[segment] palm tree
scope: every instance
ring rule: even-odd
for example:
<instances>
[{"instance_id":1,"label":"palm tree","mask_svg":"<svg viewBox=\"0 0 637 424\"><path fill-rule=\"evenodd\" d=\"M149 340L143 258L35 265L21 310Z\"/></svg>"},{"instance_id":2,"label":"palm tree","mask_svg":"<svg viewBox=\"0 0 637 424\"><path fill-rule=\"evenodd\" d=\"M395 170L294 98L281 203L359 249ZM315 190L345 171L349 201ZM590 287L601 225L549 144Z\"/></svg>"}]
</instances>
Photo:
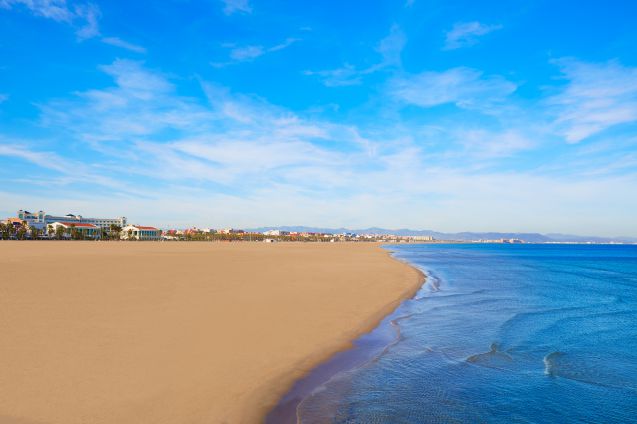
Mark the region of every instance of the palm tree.
<instances>
[{"instance_id":1,"label":"palm tree","mask_svg":"<svg viewBox=\"0 0 637 424\"><path fill-rule=\"evenodd\" d=\"M47 227L47 231L50 239L51 238L52 238L55 232L54 228L53 226L49 224Z\"/></svg>"},{"instance_id":2,"label":"palm tree","mask_svg":"<svg viewBox=\"0 0 637 424\"><path fill-rule=\"evenodd\" d=\"M110 227L110 234L112 238L118 239L120 238L120 234L122 230L122 227L116 224L111 224Z\"/></svg>"}]
</instances>

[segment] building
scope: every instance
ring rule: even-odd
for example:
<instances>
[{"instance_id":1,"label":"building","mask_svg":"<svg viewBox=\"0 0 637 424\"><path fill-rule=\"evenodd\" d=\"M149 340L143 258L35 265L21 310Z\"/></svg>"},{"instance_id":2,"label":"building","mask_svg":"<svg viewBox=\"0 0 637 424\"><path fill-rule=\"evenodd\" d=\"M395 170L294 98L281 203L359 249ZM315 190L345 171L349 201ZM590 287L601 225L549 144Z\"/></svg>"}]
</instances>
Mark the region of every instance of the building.
<instances>
[{"instance_id":1,"label":"building","mask_svg":"<svg viewBox=\"0 0 637 424\"><path fill-rule=\"evenodd\" d=\"M160 240L162 234L161 230L154 227L133 225L128 225L123 227L119 237L124 240Z\"/></svg>"},{"instance_id":2,"label":"building","mask_svg":"<svg viewBox=\"0 0 637 424\"><path fill-rule=\"evenodd\" d=\"M434 241L434 240L433 236L417 235L419 236L411 236L410 239L414 241Z\"/></svg>"},{"instance_id":3,"label":"building","mask_svg":"<svg viewBox=\"0 0 637 424\"><path fill-rule=\"evenodd\" d=\"M80 215L69 214L62 216L49 215L42 211L34 213L24 210L19 210L17 214L19 220L26 221L29 226L43 230L46 230L47 226L55 222L68 222L92 224L102 229L109 230L112 224L121 227L126 226L127 222L126 217L110 218L87 218Z\"/></svg>"},{"instance_id":4,"label":"building","mask_svg":"<svg viewBox=\"0 0 637 424\"><path fill-rule=\"evenodd\" d=\"M64 229L64 238L71 238L74 232L78 233L84 238L98 239L101 238L101 228L93 224L87 223L63 221L61 222L54 222L50 224L46 224L52 226L56 233L60 227Z\"/></svg>"},{"instance_id":5,"label":"building","mask_svg":"<svg viewBox=\"0 0 637 424\"><path fill-rule=\"evenodd\" d=\"M26 222L19 218L8 218L2 222L6 225L11 225L16 228L22 226L23 222Z\"/></svg>"},{"instance_id":6,"label":"building","mask_svg":"<svg viewBox=\"0 0 637 424\"><path fill-rule=\"evenodd\" d=\"M271 230L263 232L264 235L269 236L285 236L290 235L290 232L276 229L272 229L274 230Z\"/></svg>"},{"instance_id":7,"label":"building","mask_svg":"<svg viewBox=\"0 0 637 424\"><path fill-rule=\"evenodd\" d=\"M226 229L222 229L218 231L218 233L223 234L244 234L245 232L244 230L228 228Z\"/></svg>"}]
</instances>

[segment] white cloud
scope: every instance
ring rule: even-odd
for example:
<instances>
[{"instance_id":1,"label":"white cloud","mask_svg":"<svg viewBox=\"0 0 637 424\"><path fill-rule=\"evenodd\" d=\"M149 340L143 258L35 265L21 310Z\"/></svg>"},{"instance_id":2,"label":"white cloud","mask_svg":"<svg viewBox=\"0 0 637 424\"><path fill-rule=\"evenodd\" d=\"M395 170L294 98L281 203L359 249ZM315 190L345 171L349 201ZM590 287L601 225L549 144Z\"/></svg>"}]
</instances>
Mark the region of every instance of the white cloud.
<instances>
[{"instance_id":1,"label":"white cloud","mask_svg":"<svg viewBox=\"0 0 637 424\"><path fill-rule=\"evenodd\" d=\"M344 196L331 188L325 193L303 190L301 185L262 185L251 193L235 191L228 194L201 189L192 184L145 191L143 196L121 195L93 190L74 191L65 189L58 192L50 188L42 195L28 191L8 192L5 185L0 193L0 204L9 212L29 205L53 211L78 211L86 215L124 215L137 222L167 227L208 227L280 225L300 224L336 227L342 226L363 227L380 225L392 228L431 228L442 231L489 231L493 230L586 233L605 235L637 235L637 227L624 225L633 221L631 214L637 206L637 177L599 177L576 180L567 180L524 173L503 173L469 174L451 170L430 170L409 166L406 171L369 173L364 175L331 175L337 184L343 177L350 180L355 190ZM624 208L608 209L607 204L621 204ZM395 157L396 161L409 158L408 154ZM573 211L577 211L577 219L573 220Z\"/></svg>"},{"instance_id":2,"label":"white cloud","mask_svg":"<svg viewBox=\"0 0 637 424\"><path fill-rule=\"evenodd\" d=\"M10 95L6 94L0 93L0 103L2 103L8 100L9 96Z\"/></svg>"},{"instance_id":3,"label":"white cloud","mask_svg":"<svg viewBox=\"0 0 637 424\"><path fill-rule=\"evenodd\" d=\"M489 107L494 103L502 100L516 90L517 85L499 76L484 76L481 72L474 69L459 67L440 72L427 71L419 74L399 76L390 81L389 88L391 95L400 101L422 107L431 107L444 104L454 104L459 107L472 109Z\"/></svg>"},{"instance_id":4,"label":"white cloud","mask_svg":"<svg viewBox=\"0 0 637 424\"><path fill-rule=\"evenodd\" d=\"M346 64L340 68L331 70L315 71L307 70L303 72L304 75L313 76L319 76L322 80L323 84L328 87L335 87L357 85L361 84L364 73L358 70L350 64Z\"/></svg>"},{"instance_id":5,"label":"white cloud","mask_svg":"<svg viewBox=\"0 0 637 424\"><path fill-rule=\"evenodd\" d=\"M66 161L54 153L48 152L40 152L31 150L24 146L18 145L5 139L0 138L0 156L6 156L13 157L25 160L44 168L60 171L64 171L68 168L66 166Z\"/></svg>"},{"instance_id":6,"label":"white cloud","mask_svg":"<svg viewBox=\"0 0 637 424\"><path fill-rule=\"evenodd\" d=\"M555 122L556 131L565 137L568 142L576 143L612 127L637 121L637 68L631 67L625 67L615 61L606 63L596 64L582 62L572 59L562 59L556 61L568 82L560 94L550 97L549 102L557 115Z\"/></svg>"},{"instance_id":7,"label":"white cloud","mask_svg":"<svg viewBox=\"0 0 637 424\"><path fill-rule=\"evenodd\" d=\"M187 181L191 179L227 185L234 184L249 185L250 181L265 183L283 182L293 184L292 170L297 173L299 169L319 167L325 176L330 169L345 165L345 157L366 157L370 151L370 143L353 128L328 122L317 122L305 119L257 98L233 94L227 90L208 84L202 84L210 102L208 106L176 94L173 86L162 74L145 69L140 62L117 60L113 64L101 67L103 71L112 76L116 83L115 87L78 93L74 99L54 102L41 106L44 125L62 132L67 137L89 143L92 147L118 163L120 158L126 165L108 165L112 172L142 175L165 181ZM334 153L333 148L348 153ZM315 179L311 184L317 184L320 180ZM119 147L109 147L116 142Z\"/></svg>"},{"instance_id":8,"label":"white cloud","mask_svg":"<svg viewBox=\"0 0 637 424\"><path fill-rule=\"evenodd\" d=\"M203 125L208 114L203 108L189 99L173 96L174 87L162 74L145 69L140 62L118 59L110 65L102 66L101 70L112 77L117 82L115 86L101 90L90 90L78 93L77 97L66 100L55 100L40 106L42 110L42 125L68 133L85 142L114 141L128 140L170 128L183 128L192 124L194 118Z\"/></svg>"},{"instance_id":9,"label":"white cloud","mask_svg":"<svg viewBox=\"0 0 637 424\"><path fill-rule=\"evenodd\" d=\"M476 129L472 130L462 130L456 136L458 140L464 147L464 151L459 152L460 155L470 155L476 159L487 159L502 158L512 156L520 152L529 150L535 148L537 143L527 136L519 131L514 130L488 131L484 129Z\"/></svg>"},{"instance_id":10,"label":"white cloud","mask_svg":"<svg viewBox=\"0 0 637 424\"><path fill-rule=\"evenodd\" d=\"M100 10L95 4L78 2L69 3L65 0L0 0L0 7L10 9L14 6L18 5L26 7L35 15L74 26L79 39L85 39L94 37L99 35L99 27L98 22L100 15Z\"/></svg>"},{"instance_id":11,"label":"white cloud","mask_svg":"<svg viewBox=\"0 0 637 424\"><path fill-rule=\"evenodd\" d=\"M224 7L224 13L228 15L239 12L242 13L252 13L252 8L250 4L249 0L222 0Z\"/></svg>"},{"instance_id":12,"label":"white cloud","mask_svg":"<svg viewBox=\"0 0 637 424\"><path fill-rule=\"evenodd\" d=\"M299 41L301 40L299 39L290 37L283 41L283 42L273 46L268 49L268 52L273 52L285 49L286 48Z\"/></svg>"},{"instance_id":13,"label":"white cloud","mask_svg":"<svg viewBox=\"0 0 637 424\"><path fill-rule=\"evenodd\" d=\"M134 96L139 98L148 99L170 91L174 88L164 77L156 73L144 69L141 62L118 59L110 65L102 66L101 70L114 78L118 86Z\"/></svg>"},{"instance_id":14,"label":"white cloud","mask_svg":"<svg viewBox=\"0 0 637 424\"><path fill-rule=\"evenodd\" d=\"M47 176L46 179L37 179L30 184L39 185L43 185L50 188L54 186L67 186L73 184L85 184L89 182L98 186L114 190L120 193L126 193L140 195L142 192L129 184L100 174L96 172L95 167L84 161L79 162L65 158L54 152L41 151L20 141L13 140L0 137L0 156L4 156L23 160L31 163L41 168L55 172L58 176Z\"/></svg>"},{"instance_id":15,"label":"white cloud","mask_svg":"<svg viewBox=\"0 0 637 424\"><path fill-rule=\"evenodd\" d=\"M36 196L31 189L0 193L0 204L13 211L32 203L48 209L79 210L86 214L122 214L154 225L247 226L291 224L368 226L427 227L443 230L525 230L578 232L588 224L601 234L613 232L629 221L628 211L637 207L637 175L632 171L617 175L566 175L556 171L546 176L534 171L503 172L502 162L537 145L532 132L512 125L501 130L468 127L454 132L445 127L431 137L462 145L464 157L439 155L417 132L417 127L385 122L364 127L345 124L275 106L255 96L238 94L210 83L201 83L208 102L183 96L165 75L145 67L141 62L119 60L100 69L114 79L110 87L76 93L73 97L41 105L43 125L76 150L93 149L78 162L17 143L0 143L0 154L18 157L44 167L56 166L63 179ZM432 94L434 100L418 100L422 104L456 103L473 107L478 96L501 98L513 89L475 71L463 69L455 74L463 83L441 84L456 90L454 95ZM104 192L75 189L75 185L90 183L108 188ZM423 79L440 84L441 72ZM573 210L578 211L578 224L572 221ZM621 208L607 208L608 204L620 204Z\"/></svg>"},{"instance_id":16,"label":"white cloud","mask_svg":"<svg viewBox=\"0 0 637 424\"><path fill-rule=\"evenodd\" d=\"M246 46L244 47L236 48L231 51L230 56L233 60L241 61L250 60L258 57L264 54L266 52L262 46Z\"/></svg>"},{"instance_id":17,"label":"white cloud","mask_svg":"<svg viewBox=\"0 0 637 424\"><path fill-rule=\"evenodd\" d=\"M76 32L77 36L81 39L88 39L100 35L98 20L102 14L96 5L88 3L89 4L80 4L75 7L75 15L83 22L80 27Z\"/></svg>"},{"instance_id":18,"label":"white cloud","mask_svg":"<svg viewBox=\"0 0 637 424\"><path fill-rule=\"evenodd\" d=\"M382 59L381 61L365 68L359 69L352 65L347 63L340 67L335 69L315 71L307 70L303 72L304 75L320 77L324 85L328 87L338 87L362 84L364 75L368 75L384 69L397 67L401 67L401 53L407 41L405 34L398 25L393 25L390 30L390 33L380 41L376 47L376 51L381 55Z\"/></svg>"},{"instance_id":19,"label":"white cloud","mask_svg":"<svg viewBox=\"0 0 637 424\"><path fill-rule=\"evenodd\" d=\"M146 49L144 47L128 42L117 37L105 37L101 39L103 43L122 48L138 53L146 53Z\"/></svg>"},{"instance_id":20,"label":"white cloud","mask_svg":"<svg viewBox=\"0 0 637 424\"><path fill-rule=\"evenodd\" d=\"M394 65L401 65L401 54L407 41L407 39L401 28L397 25L392 25L389 35L382 39L377 46L377 51L381 54L383 59L380 66L384 67Z\"/></svg>"},{"instance_id":21,"label":"white cloud","mask_svg":"<svg viewBox=\"0 0 637 424\"><path fill-rule=\"evenodd\" d=\"M22 5L26 7L36 15L60 22L70 23L75 18L75 14L69 9L65 0L0 0L0 7L6 8L10 8L15 5Z\"/></svg>"},{"instance_id":22,"label":"white cloud","mask_svg":"<svg viewBox=\"0 0 637 424\"><path fill-rule=\"evenodd\" d=\"M270 47L266 47L259 45L236 46L236 45L232 43L223 45L231 49L229 55L231 60L224 62L214 62L210 64L215 67L222 67L239 63L251 61L268 53L276 52L285 49L300 40L296 38L288 38L282 42Z\"/></svg>"},{"instance_id":23,"label":"white cloud","mask_svg":"<svg viewBox=\"0 0 637 424\"><path fill-rule=\"evenodd\" d=\"M444 49L447 50L451 50L474 45L478 43L478 37L485 35L502 28L502 25L488 25L475 21L472 22L456 23L451 30L446 33L446 37Z\"/></svg>"}]
</instances>

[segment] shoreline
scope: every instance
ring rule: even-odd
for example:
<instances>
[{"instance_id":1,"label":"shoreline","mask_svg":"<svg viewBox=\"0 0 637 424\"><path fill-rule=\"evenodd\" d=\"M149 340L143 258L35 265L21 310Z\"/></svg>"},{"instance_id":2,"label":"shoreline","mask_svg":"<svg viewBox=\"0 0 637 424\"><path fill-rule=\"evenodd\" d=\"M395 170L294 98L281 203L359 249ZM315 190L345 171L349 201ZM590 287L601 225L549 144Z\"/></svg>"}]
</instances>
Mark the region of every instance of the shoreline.
<instances>
[{"instance_id":1,"label":"shoreline","mask_svg":"<svg viewBox=\"0 0 637 424\"><path fill-rule=\"evenodd\" d=\"M413 299L427 282L427 276L422 271L405 260L395 257L389 245L379 243L378 248L383 249L391 260L398 262L414 271L416 278L416 282L398 298L389 303L366 321L364 325L354 332L352 339L336 350L322 355L324 359L317 359L311 367L307 369L290 384L275 404L271 405L262 417L261 422L268 424L285 424L297 422L297 408L314 390L321 386L340 373L362 366L375 358L396 342L400 336L400 328L397 323L402 317L392 317L406 301ZM387 323L395 333L390 340L376 341L367 341L368 346L362 347L356 343L365 337L373 337L373 332L382 331L380 327ZM374 352L375 347L379 352Z\"/></svg>"},{"instance_id":2,"label":"shoreline","mask_svg":"<svg viewBox=\"0 0 637 424\"><path fill-rule=\"evenodd\" d=\"M0 242L0 264L4 277L0 283L0 321L5 329L0 354L0 422L17 423L77 424L88 421L98 424L152 422L174 423L189 422L260 422L297 380L334 355L350 348L358 337L372 329L422 285L422 273L394 257L377 243L275 243L167 243L145 242L125 243L53 242L27 243Z\"/></svg>"}]
</instances>

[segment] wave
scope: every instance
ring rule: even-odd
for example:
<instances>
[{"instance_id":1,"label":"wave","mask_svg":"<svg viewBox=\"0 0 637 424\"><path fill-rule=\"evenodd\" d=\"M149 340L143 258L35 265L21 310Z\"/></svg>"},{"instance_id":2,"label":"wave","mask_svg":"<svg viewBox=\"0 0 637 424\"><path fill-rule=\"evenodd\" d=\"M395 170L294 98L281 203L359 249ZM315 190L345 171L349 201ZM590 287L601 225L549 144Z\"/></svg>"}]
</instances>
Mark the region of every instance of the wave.
<instances>
[{"instance_id":1,"label":"wave","mask_svg":"<svg viewBox=\"0 0 637 424\"><path fill-rule=\"evenodd\" d=\"M499 350L498 344L494 342L490 345L490 349L488 352L471 355L466 360L466 362L491 368L508 368L513 359L509 353Z\"/></svg>"},{"instance_id":2,"label":"wave","mask_svg":"<svg viewBox=\"0 0 637 424\"><path fill-rule=\"evenodd\" d=\"M535 346L539 341L553 339L556 334L569 334L574 335L583 333L587 328L599 329L599 325L583 326L585 322L591 324L599 324L608 316L620 316L624 314L633 314L634 312L627 311L627 306L613 302L603 302L596 305L565 307L515 313L500 325L499 332L499 339L509 346L522 346L526 345Z\"/></svg>"},{"instance_id":3,"label":"wave","mask_svg":"<svg viewBox=\"0 0 637 424\"><path fill-rule=\"evenodd\" d=\"M555 376L556 366L559 362L559 358L565 354L559 351L554 351L544 357L543 360L545 368L544 369L544 373L549 376L553 377Z\"/></svg>"},{"instance_id":4,"label":"wave","mask_svg":"<svg viewBox=\"0 0 637 424\"><path fill-rule=\"evenodd\" d=\"M543 357L544 369L544 373L548 376L553 378L557 377L579 382L608 388L612 388L635 391L637 388L633 386L634 382L628 381L620 375L617 375L610 370L603 367L604 362L599 360L596 364L594 360L588 361L579 355L566 353L561 351L554 351Z\"/></svg>"}]
</instances>

